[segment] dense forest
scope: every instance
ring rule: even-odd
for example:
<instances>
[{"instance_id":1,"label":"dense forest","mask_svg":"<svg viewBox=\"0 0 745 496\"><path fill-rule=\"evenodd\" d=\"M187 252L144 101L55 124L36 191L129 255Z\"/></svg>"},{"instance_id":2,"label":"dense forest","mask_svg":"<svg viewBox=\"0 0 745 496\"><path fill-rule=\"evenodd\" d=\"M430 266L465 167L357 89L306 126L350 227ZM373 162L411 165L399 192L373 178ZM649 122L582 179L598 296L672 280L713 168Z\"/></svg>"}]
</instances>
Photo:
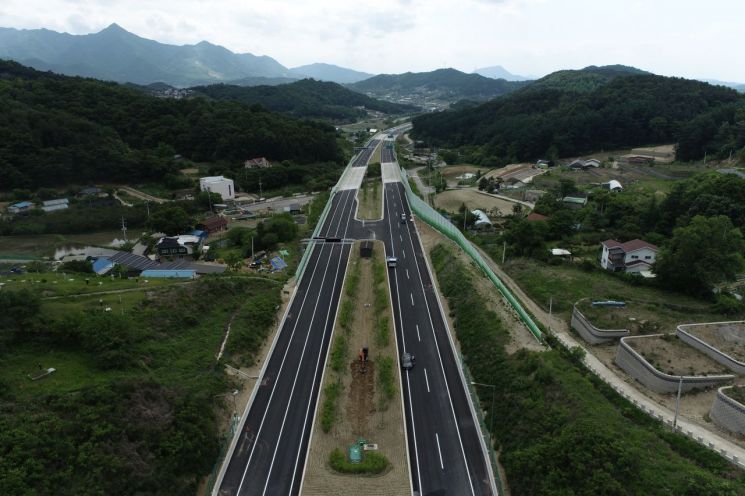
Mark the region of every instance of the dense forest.
<instances>
[{"instance_id":1,"label":"dense forest","mask_svg":"<svg viewBox=\"0 0 745 496\"><path fill-rule=\"evenodd\" d=\"M334 128L326 124L301 120L267 111L263 107L224 102L211 102L204 99L176 100L150 97L136 90L94 80L53 75L26 68L14 62L0 61L0 160L0 187L4 189L81 184L94 181L129 182L159 180L177 168L173 160L176 154L197 162L224 162L241 163L249 157L265 156L273 160L288 160L298 164L325 162L343 163L344 158Z\"/></svg>"},{"instance_id":2,"label":"dense forest","mask_svg":"<svg viewBox=\"0 0 745 496\"><path fill-rule=\"evenodd\" d=\"M649 75L628 75L612 78L606 83L585 91L577 91L562 75L564 89L531 87L491 101L474 108L423 115L414 119L413 136L439 146L461 148L466 161L492 166L502 165L509 162L573 156L589 152L660 143L678 142L677 159L682 160L701 159L706 154L723 157L733 152L745 160L745 97L734 90L690 80Z\"/></svg>"},{"instance_id":3,"label":"dense forest","mask_svg":"<svg viewBox=\"0 0 745 496\"><path fill-rule=\"evenodd\" d=\"M337 83L317 81L312 79L305 79L294 83L272 86L259 86L247 87L222 84L190 88L196 93L215 100L235 101L250 105L258 104L270 110L303 118L328 119L335 121L352 121L367 114L363 108L390 114L397 114L417 111L418 107L381 101L347 89Z\"/></svg>"}]
</instances>

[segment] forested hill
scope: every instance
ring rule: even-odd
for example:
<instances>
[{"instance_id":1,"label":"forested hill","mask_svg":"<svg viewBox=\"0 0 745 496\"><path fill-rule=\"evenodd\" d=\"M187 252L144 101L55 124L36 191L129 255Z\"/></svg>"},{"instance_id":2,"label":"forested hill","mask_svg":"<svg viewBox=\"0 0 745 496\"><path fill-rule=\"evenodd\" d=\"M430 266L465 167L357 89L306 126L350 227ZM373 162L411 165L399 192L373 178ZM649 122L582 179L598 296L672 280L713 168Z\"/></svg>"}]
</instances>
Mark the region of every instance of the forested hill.
<instances>
[{"instance_id":1,"label":"forested hill","mask_svg":"<svg viewBox=\"0 0 745 496\"><path fill-rule=\"evenodd\" d=\"M589 92L594 90L601 86L610 82L617 78L638 75L653 75L650 73L630 66L618 65L609 65L605 66L589 66L579 70L561 70L550 74L533 82L528 86L531 90L554 89L578 92Z\"/></svg>"},{"instance_id":2,"label":"forested hill","mask_svg":"<svg viewBox=\"0 0 745 496\"><path fill-rule=\"evenodd\" d=\"M590 91L580 92L550 88L540 89L528 88L473 108L424 115L414 119L413 135L418 139L426 139L439 146L462 147L468 161L496 165L516 161L531 161L539 158L576 156L583 153L657 143L678 142L678 159L687 160L702 158L705 154L725 156L732 150L745 160L745 97L733 90L696 81L650 75L633 75L625 77L618 77Z\"/></svg>"},{"instance_id":3,"label":"forested hill","mask_svg":"<svg viewBox=\"0 0 745 496\"><path fill-rule=\"evenodd\" d=\"M417 111L418 107L381 101L350 90L336 83L305 79L297 82L275 86L263 86L245 87L222 84L190 88L195 92L213 99L235 101L250 105L259 104L270 110L305 118L329 119L335 121L351 121L367 114L361 107L389 114L397 114Z\"/></svg>"},{"instance_id":4,"label":"forested hill","mask_svg":"<svg viewBox=\"0 0 745 496\"><path fill-rule=\"evenodd\" d=\"M158 180L175 169L172 156L179 154L194 161L241 162L250 157L265 156L273 160L289 160L300 164L318 162L343 162L343 153L338 144L334 128L325 124L301 120L235 103L211 102L204 99L176 100L150 97L136 90L100 81L41 73L12 62L0 61L0 182L1 189L80 184L96 181L128 181Z\"/></svg>"},{"instance_id":5,"label":"forested hill","mask_svg":"<svg viewBox=\"0 0 745 496\"><path fill-rule=\"evenodd\" d=\"M408 73L393 75L387 74L379 75L348 86L355 90L364 92L373 96L386 95L398 98L418 93L427 92L437 97L453 101L464 100L486 100L509 93L525 86L528 82L518 82L487 78L478 74L467 74L454 69L439 69L434 71L421 73Z\"/></svg>"}]
</instances>

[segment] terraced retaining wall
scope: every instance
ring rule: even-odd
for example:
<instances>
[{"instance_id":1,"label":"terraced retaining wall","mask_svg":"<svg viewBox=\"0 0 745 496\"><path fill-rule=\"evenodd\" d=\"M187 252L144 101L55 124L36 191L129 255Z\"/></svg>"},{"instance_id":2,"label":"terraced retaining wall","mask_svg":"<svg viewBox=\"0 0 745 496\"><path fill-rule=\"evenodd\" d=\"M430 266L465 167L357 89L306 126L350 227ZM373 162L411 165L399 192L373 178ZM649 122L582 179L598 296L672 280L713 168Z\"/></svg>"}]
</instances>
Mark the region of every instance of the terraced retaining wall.
<instances>
[{"instance_id":1,"label":"terraced retaining wall","mask_svg":"<svg viewBox=\"0 0 745 496\"><path fill-rule=\"evenodd\" d=\"M727 430L736 433L745 434L745 405L733 399L726 394L733 386L726 386L718 389L713 405L710 412L710 416L714 423Z\"/></svg>"},{"instance_id":2,"label":"terraced retaining wall","mask_svg":"<svg viewBox=\"0 0 745 496\"><path fill-rule=\"evenodd\" d=\"M626 329L611 330L601 329L596 327L580 312L575 304L573 308L571 323L571 327L579 333L584 340L591 344L600 344L615 340L630 334L630 331Z\"/></svg>"},{"instance_id":3,"label":"terraced retaining wall","mask_svg":"<svg viewBox=\"0 0 745 496\"><path fill-rule=\"evenodd\" d=\"M714 360L740 375L745 375L745 363L739 361L697 337L692 332L696 327L705 326L712 326L716 325L727 326L734 324L745 324L745 321L727 322L699 324L686 324L677 326L676 334L681 340L710 357ZM745 332L743 332L743 339L745 339Z\"/></svg>"},{"instance_id":4,"label":"terraced retaining wall","mask_svg":"<svg viewBox=\"0 0 745 496\"><path fill-rule=\"evenodd\" d=\"M626 337L621 338L615 359L615 363L637 380L653 391L660 393L666 393L677 392L680 381L682 377L682 391L686 392L695 389L701 389L716 386L734 379L734 375L730 374L699 376L676 376L659 371L629 345L626 341L637 339L646 339L660 337L664 334L655 334L657 335Z\"/></svg>"}]
</instances>

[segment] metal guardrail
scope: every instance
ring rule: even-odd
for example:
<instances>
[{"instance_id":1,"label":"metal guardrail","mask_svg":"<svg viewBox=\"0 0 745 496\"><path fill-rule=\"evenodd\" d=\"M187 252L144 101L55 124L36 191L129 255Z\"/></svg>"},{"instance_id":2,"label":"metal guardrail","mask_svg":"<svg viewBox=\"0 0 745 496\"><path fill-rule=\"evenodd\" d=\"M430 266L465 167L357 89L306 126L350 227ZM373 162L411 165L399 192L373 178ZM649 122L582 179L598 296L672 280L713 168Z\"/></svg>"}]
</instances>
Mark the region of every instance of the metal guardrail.
<instances>
[{"instance_id":1,"label":"metal guardrail","mask_svg":"<svg viewBox=\"0 0 745 496\"><path fill-rule=\"evenodd\" d=\"M520 318L533 335L539 340L543 340L543 333L515 297L493 271L467 238L447 219L425 202L412 191L409 182L409 177L406 170L402 168L401 173L406 194L412 209L419 217L432 227L449 238L461 247L479 267L497 288L518 314Z\"/></svg>"}]
</instances>

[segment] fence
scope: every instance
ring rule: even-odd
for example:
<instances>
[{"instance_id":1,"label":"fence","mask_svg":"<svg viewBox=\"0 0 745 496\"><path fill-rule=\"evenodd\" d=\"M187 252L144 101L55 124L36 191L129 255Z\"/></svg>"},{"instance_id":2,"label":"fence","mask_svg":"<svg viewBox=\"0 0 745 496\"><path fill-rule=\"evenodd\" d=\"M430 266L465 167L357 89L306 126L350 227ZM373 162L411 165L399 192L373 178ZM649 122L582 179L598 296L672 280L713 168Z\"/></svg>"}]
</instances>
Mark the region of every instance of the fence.
<instances>
[{"instance_id":1,"label":"fence","mask_svg":"<svg viewBox=\"0 0 745 496\"><path fill-rule=\"evenodd\" d=\"M451 222L413 193L409 184L409 178L405 169L401 169L402 180L410 206L419 217L429 225L449 238L461 247L481 269L515 310L525 325L538 340L542 340L542 333L531 317L484 260L480 254L458 229Z\"/></svg>"},{"instance_id":2,"label":"fence","mask_svg":"<svg viewBox=\"0 0 745 496\"><path fill-rule=\"evenodd\" d=\"M491 430L486 425L481 406L481 402L478 395L475 390L473 378L465 362L459 353L460 362L467 385L467 391L471 397L472 402L475 409L481 432L489 432L489 437L487 445L487 449L499 495L505 494L502 480L500 476L496 456L494 449L494 443L492 438L493 434ZM494 411L489 411L490 416L494 415ZM496 390L492 390L492 394L496 394ZM493 388L496 386L488 386ZM495 403L492 401L492 405Z\"/></svg>"}]
</instances>

